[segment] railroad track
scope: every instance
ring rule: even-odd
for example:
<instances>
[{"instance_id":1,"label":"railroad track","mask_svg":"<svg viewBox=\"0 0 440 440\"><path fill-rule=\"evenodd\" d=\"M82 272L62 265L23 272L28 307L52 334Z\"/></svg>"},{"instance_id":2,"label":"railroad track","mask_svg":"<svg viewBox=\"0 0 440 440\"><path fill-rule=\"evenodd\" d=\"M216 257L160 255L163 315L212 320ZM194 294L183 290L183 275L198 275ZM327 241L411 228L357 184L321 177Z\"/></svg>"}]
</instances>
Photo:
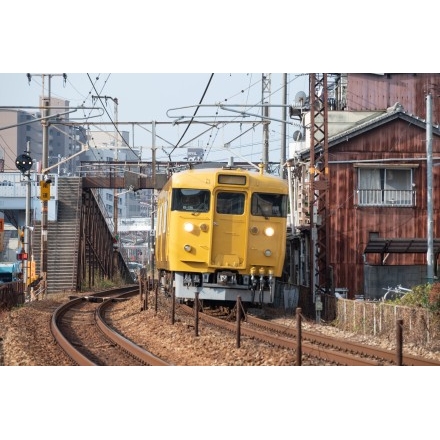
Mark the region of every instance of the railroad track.
<instances>
[{"instance_id":1,"label":"railroad track","mask_svg":"<svg viewBox=\"0 0 440 440\"><path fill-rule=\"evenodd\" d=\"M51 325L51 331L56 341L76 365L84 366L102 366L106 365L117 366L137 366L141 365L164 366L168 364L151 353L138 346L118 333L105 323L104 313L117 301L122 301L139 293L139 288L125 287L95 294L90 296L75 298L56 309L52 316Z\"/></svg>"},{"instance_id":2,"label":"railroad track","mask_svg":"<svg viewBox=\"0 0 440 440\"><path fill-rule=\"evenodd\" d=\"M396 365L398 358L398 354L392 351L340 339L309 331L301 330L301 342L297 340L297 329L292 327L272 322L268 320L255 317L248 314L239 329L240 334L263 341L276 346L294 350L299 350L301 354L317 358L333 364L351 366L373 366ZM233 332L237 332L237 323L233 323L221 318L204 313L199 313L199 319ZM411 366L440 366L440 362L434 361L420 357L409 355L402 355L402 365ZM182 310L189 314L194 314L194 309L185 305L178 305Z\"/></svg>"},{"instance_id":3,"label":"railroad track","mask_svg":"<svg viewBox=\"0 0 440 440\"><path fill-rule=\"evenodd\" d=\"M89 297L75 298L57 309L52 316L51 330L56 340L72 361L78 365L171 365L179 365L182 359L174 360L170 348L165 356L168 363L157 357L160 350L155 354L150 353L130 341L138 342L137 334L129 332L131 341L116 332L119 323L116 321L109 325L105 323L104 315L111 318L118 307L111 311L112 306L119 303L119 311L123 305L122 301L139 294L139 289L132 286L127 289L115 289L93 295ZM296 364L294 355L290 365L301 365L309 362L329 365L354 365L367 366L396 365L397 353L370 346L351 342L300 329L301 335L300 341L297 340L297 328L252 316L247 314L244 321L240 321L238 341L241 336L247 337L246 345L252 339L269 344L277 348L286 349L291 353L296 354ZM237 334L237 322L228 321L222 311L216 317L200 311L197 318L214 326ZM403 355L403 365L440 365L440 363L415 356ZM195 316L194 309L178 303L177 310L180 314ZM141 345L150 347L150 343L144 339ZM187 323L192 327L198 328L198 323ZM165 301L161 307L169 308ZM182 360L186 364L192 361ZM155 307L157 312L157 297Z\"/></svg>"},{"instance_id":4,"label":"railroad track","mask_svg":"<svg viewBox=\"0 0 440 440\"><path fill-rule=\"evenodd\" d=\"M355 353L359 355L371 357L387 364L395 364L397 360L397 353L393 351L370 346L324 335L314 332L301 330L302 339L313 344L324 347L328 347L350 353ZM248 323L260 327L265 328L269 330L295 338L297 334L297 329L295 328L275 323L248 315L246 319ZM440 366L440 362L417 356L403 354L402 359L403 366Z\"/></svg>"}]
</instances>

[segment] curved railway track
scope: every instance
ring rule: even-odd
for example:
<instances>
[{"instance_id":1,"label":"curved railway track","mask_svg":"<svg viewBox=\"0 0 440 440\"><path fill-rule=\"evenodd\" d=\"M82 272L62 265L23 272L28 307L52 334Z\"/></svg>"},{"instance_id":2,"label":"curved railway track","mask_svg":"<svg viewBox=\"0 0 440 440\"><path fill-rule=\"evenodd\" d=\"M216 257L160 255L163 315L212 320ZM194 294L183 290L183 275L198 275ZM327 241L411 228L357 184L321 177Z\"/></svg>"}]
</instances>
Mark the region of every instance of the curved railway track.
<instances>
[{"instance_id":1,"label":"curved railway track","mask_svg":"<svg viewBox=\"0 0 440 440\"><path fill-rule=\"evenodd\" d=\"M136 335L131 333L130 340L118 333L113 325L105 323L105 315L111 317L111 306L139 294L139 287L132 286L98 293L91 296L71 299L68 303L61 306L52 314L51 331L55 339L72 361L78 365L110 365L114 366L135 365L175 365L164 361L157 356L136 345ZM194 327L198 329L198 319L216 327L236 334L237 340L242 336L296 353L296 361L291 365L302 365L302 356L332 365L363 366L405 365L412 366L440 366L440 362L409 355L401 355L401 364L396 352L332 337L299 328L292 319L292 326L277 323L267 319L263 319L247 314L240 323L228 321L221 313L215 317L214 311L199 311ZM183 304L177 304L177 311L196 317L195 310ZM298 330L301 334L301 339L297 338ZM168 361L174 362L167 356Z\"/></svg>"},{"instance_id":2,"label":"curved railway track","mask_svg":"<svg viewBox=\"0 0 440 440\"><path fill-rule=\"evenodd\" d=\"M296 339L298 329L272 322L268 320L255 317L248 314L240 327L240 334L263 341L276 346L294 350L300 350L301 354L317 358L337 365L354 366L374 366L397 365L398 354L392 351L366 345L332 337L309 331L301 330L301 340L300 345ZM199 313L199 319L230 331L237 332L237 323L233 323L221 318L205 313ZM434 361L420 357L408 355L402 355L402 365L411 366L440 366L440 362ZM179 307L188 314L194 314L194 309L181 303Z\"/></svg>"},{"instance_id":3,"label":"curved railway track","mask_svg":"<svg viewBox=\"0 0 440 440\"><path fill-rule=\"evenodd\" d=\"M131 286L98 293L87 297L74 298L67 303L61 306L53 313L51 323L51 331L56 341L62 348L75 364L82 366L96 366L100 365L123 366L149 365L154 366L165 366L170 364L160 359L153 354L143 349L113 330L105 321L104 316L106 311L114 302L123 300L139 293L139 288Z\"/></svg>"}]
</instances>

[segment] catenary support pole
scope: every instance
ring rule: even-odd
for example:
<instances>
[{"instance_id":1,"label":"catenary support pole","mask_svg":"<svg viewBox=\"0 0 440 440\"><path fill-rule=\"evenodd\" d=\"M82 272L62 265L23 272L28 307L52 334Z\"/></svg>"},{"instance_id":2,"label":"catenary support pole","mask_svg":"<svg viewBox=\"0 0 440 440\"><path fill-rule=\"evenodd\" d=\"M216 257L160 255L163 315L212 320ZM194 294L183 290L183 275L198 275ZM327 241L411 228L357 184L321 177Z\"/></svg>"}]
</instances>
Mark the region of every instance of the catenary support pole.
<instances>
[{"instance_id":1,"label":"catenary support pole","mask_svg":"<svg viewBox=\"0 0 440 440\"><path fill-rule=\"evenodd\" d=\"M429 93L426 98L426 137L427 165L427 283L433 283L434 279L434 269L433 246L433 184L432 151L432 103L431 96Z\"/></svg>"}]
</instances>

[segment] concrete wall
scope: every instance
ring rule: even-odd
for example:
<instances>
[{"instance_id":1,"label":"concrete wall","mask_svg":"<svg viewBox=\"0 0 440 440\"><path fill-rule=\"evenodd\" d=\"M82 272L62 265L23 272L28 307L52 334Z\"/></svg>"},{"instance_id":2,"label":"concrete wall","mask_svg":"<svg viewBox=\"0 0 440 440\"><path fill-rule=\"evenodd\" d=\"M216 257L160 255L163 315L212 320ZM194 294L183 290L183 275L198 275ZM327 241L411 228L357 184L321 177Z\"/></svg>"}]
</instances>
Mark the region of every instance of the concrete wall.
<instances>
[{"instance_id":1,"label":"concrete wall","mask_svg":"<svg viewBox=\"0 0 440 440\"><path fill-rule=\"evenodd\" d=\"M380 266L364 265L364 293L365 299L379 299L383 297L388 287L394 288L399 285L404 288L410 288L427 283L427 271L426 266L420 265L398 266Z\"/></svg>"}]
</instances>

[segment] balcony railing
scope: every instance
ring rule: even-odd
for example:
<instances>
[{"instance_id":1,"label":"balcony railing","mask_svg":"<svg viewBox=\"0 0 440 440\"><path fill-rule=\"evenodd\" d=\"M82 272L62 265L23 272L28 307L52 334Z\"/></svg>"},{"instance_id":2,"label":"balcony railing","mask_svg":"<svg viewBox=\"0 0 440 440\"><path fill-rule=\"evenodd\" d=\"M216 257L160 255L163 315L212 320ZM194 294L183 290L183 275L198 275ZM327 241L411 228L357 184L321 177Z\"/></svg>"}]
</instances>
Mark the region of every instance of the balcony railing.
<instances>
[{"instance_id":1,"label":"balcony railing","mask_svg":"<svg viewBox=\"0 0 440 440\"><path fill-rule=\"evenodd\" d=\"M375 206L398 207L411 207L416 205L416 192L413 190L403 190L361 189L356 190L357 198L357 202L358 206Z\"/></svg>"}]
</instances>

